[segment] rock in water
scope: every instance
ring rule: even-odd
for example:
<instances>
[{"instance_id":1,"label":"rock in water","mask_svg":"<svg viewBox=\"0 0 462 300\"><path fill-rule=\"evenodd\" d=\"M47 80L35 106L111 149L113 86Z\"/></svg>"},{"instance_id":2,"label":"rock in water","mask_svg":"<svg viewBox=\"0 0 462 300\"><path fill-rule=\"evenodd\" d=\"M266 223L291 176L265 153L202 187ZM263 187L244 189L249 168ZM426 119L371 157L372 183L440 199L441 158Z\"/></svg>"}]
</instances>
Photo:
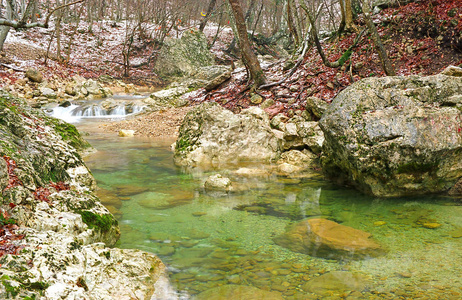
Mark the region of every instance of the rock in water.
<instances>
[{"instance_id":1,"label":"rock in water","mask_svg":"<svg viewBox=\"0 0 462 300\"><path fill-rule=\"evenodd\" d=\"M337 223L326 219L309 219L295 224L285 233L275 238L274 241L279 245L287 248L295 252L303 253L308 255L329 258L362 258L370 256L376 256L381 253L381 246L371 239L369 233L346 226Z\"/></svg>"},{"instance_id":2,"label":"rock in water","mask_svg":"<svg viewBox=\"0 0 462 300\"><path fill-rule=\"evenodd\" d=\"M193 300L239 300L250 299L279 300L283 299L282 295L278 292L272 291L266 291L252 286L236 285L231 284L213 288L205 291L194 297Z\"/></svg>"},{"instance_id":3,"label":"rock in water","mask_svg":"<svg viewBox=\"0 0 462 300\"><path fill-rule=\"evenodd\" d=\"M302 286L302 290L324 296L332 295L332 293L336 293L340 294L344 293L348 291L360 291L367 287L369 281L364 275L356 274L351 272L343 271L333 271L314 278L310 280Z\"/></svg>"},{"instance_id":4,"label":"rock in water","mask_svg":"<svg viewBox=\"0 0 462 300\"><path fill-rule=\"evenodd\" d=\"M191 111L187 114L179 130L179 136L175 144L174 160L177 165L191 167L217 167L223 164L252 161L257 162L274 162L279 157L280 149L279 141L271 129L267 114L259 108L253 107L245 110L240 114L235 114L214 103L204 103Z\"/></svg>"},{"instance_id":5,"label":"rock in water","mask_svg":"<svg viewBox=\"0 0 462 300\"><path fill-rule=\"evenodd\" d=\"M462 179L462 77L439 74L434 76L422 77L417 76L401 77L366 78L350 86L337 96L324 114L319 123L325 135L322 162L324 172L330 177L341 182L351 183L364 192L378 196L388 197L424 194L450 191ZM453 194L462 193L462 189L454 189Z\"/></svg>"}]
</instances>

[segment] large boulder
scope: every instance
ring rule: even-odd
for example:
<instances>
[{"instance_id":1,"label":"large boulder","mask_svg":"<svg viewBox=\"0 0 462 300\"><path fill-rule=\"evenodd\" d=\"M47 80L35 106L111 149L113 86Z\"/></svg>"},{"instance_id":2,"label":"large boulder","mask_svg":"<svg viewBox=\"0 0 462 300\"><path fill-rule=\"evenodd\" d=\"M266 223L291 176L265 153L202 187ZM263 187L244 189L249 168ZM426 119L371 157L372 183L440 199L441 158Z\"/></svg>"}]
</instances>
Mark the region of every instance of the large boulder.
<instances>
[{"instance_id":1,"label":"large boulder","mask_svg":"<svg viewBox=\"0 0 462 300\"><path fill-rule=\"evenodd\" d=\"M366 232L336 223L326 219L319 218L315 219L310 219L302 221L293 225L283 234L274 238L275 243L283 247L285 247L293 251L314 256L339 259L373 257L382 253L381 246L371 239L371 235Z\"/></svg>"},{"instance_id":2,"label":"large boulder","mask_svg":"<svg viewBox=\"0 0 462 300\"><path fill-rule=\"evenodd\" d=\"M41 111L32 109L23 101L0 91L0 206L2 238L0 299L130 299L134 298L149 299L155 292L154 285L157 279L165 277L165 267L160 260L151 254L136 250L111 249L119 239L120 231L117 220L101 203L94 193L95 181L80 156L91 147L82 139L74 126L47 116Z\"/></svg>"},{"instance_id":3,"label":"large boulder","mask_svg":"<svg viewBox=\"0 0 462 300\"><path fill-rule=\"evenodd\" d=\"M207 40L204 34L198 31L192 30L186 30L180 39L168 39L163 46L157 58L154 70L159 76L168 78L173 77L177 77L188 76L195 72L201 67L208 66L214 64L214 58L208 48Z\"/></svg>"},{"instance_id":4,"label":"large boulder","mask_svg":"<svg viewBox=\"0 0 462 300\"><path fill-rule=\"evenodd\" d=\"M174 160L177 165L191 167L217 167L224 164L231 164L241 162L272 162L278 159L280 151L279 141L270 127L268 115L258 107L253 107L245 110L240 114L235 114L215 103L204 103L194 109L187 114L179 130L179 136L175 144Z\"/></svg>"},{"instance_id":5,"label":"large boulder","mask_svg":"<svg viewBox=\"0 0 462 300\"><path fill-rule=\"evenodd\" d=\"M328 176L336 180L353 184L364 192L378 196L401 196L445 192L460 193L460 189L452 189L457 184L461 185L462 171L462 77L439 75L424 77L415 76L401 77L367 78L356 83L344 90L336 97L319 122L325 136L322 161L323 169Z\"/></svg>"}]
</instances>

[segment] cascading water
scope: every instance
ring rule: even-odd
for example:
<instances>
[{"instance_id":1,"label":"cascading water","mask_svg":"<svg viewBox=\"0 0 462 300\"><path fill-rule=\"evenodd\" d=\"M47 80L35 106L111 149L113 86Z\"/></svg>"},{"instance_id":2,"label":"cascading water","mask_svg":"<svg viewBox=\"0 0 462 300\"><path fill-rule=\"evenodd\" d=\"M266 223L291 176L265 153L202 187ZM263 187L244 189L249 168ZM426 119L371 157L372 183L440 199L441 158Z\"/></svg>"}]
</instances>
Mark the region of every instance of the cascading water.
<instances>
[{"instance_id":1,"label":"cascading water","mask_svg":"<svg viewBox=\"0 0 462 300\"><path fill-rule=\"evenodd\" d=\"M122 101L110 99L111 100L97 101L88 101L82 102L65 107L58 106L52 109L51 116L58 118L70 123L75 123L82 119L96 118L94 119L103 118L124 118L139 113L144 110L146 106L139 102L126 101Z\"/></svg>"}]
</instances>

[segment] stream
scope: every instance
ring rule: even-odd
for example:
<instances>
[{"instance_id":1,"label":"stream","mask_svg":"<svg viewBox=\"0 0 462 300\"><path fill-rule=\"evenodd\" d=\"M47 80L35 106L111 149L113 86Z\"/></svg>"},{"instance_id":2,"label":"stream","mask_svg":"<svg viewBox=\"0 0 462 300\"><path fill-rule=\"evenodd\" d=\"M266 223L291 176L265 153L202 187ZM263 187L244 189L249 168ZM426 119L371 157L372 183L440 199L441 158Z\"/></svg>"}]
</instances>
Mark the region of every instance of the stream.
<instances>
[{"instance_id":1,"label":"stream","mask_svg":"<svg viewBox=\"0 0 462 300\"><path fill-rule=\"evenodd\" d=\"M284 299L397 299L401 297L408 299L459 299L462 294L462 209L460 202L448 197L435 196L401 199L381 199L363 195L356 190L335 186L316 173L294 178L274 176L246 177L234 175L233 171L239 167L220 171L242 187L239 193L207 193L203 188L204 179L217 172L187 172L175 166L170 145L175 141L134 137L121 139L114 134L103 133L98 127L104 119L92 118L75 121L80 131L90 133L85 138L99 151L85 159L101 189L97 193L103 203L120 220L121 238L117 246L121 248L136 248L157 254L168 267L171 284L177 292L176 298L186 299L215 287L230 284L250 286L281 293ZM301 254L275 244L273 238L285 232L287 226L310 217L322 217L372 234L373 238L387 250L386 254L375 258L334 260ZM422 224L440 224L433 228Z\"/></svg>"}]
</instances>

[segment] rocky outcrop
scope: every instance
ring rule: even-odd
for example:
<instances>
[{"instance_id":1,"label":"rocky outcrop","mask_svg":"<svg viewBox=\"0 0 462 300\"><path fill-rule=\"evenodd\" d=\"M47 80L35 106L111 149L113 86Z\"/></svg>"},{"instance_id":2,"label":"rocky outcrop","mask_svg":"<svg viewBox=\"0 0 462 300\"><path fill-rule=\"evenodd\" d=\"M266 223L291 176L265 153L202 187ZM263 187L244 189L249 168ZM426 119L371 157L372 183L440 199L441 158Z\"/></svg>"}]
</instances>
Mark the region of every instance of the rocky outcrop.
<instances>
[{"instance_id":1,"label":"rocky outcrop","mask_svg":"<svg viewBox=\"0 0 462 300\"><path fill-rule=\"evenodd\" d=\"M168 39L161 49L156 61L156 64L153 70L160 76L166 78L187 76L197 71L201 67L212 65L214 61L213 57L208 48L207 40L204 34L198 31L191 30L186 30L181 38L182 39Z\"/></svg>"},{"instance_id":2,"label":"rocky outcrop","mask_svg":"<svg viewBox=\"0 0 462 300\"><path fill-rule=\"evenodd\" d=\"M80 136L74 126L49 117L29 107L21 100L0 92L0 213L2 248L0 255L0 270L1 274L0 299L115 299L150 298L155 291L154 282L164 276L164 266L154 255L135 250L106 249L115 244L120 234L118 223L94 194L95 181L81 158L81 153L91 147Z\"/></svg>"},{"instance_id":3,"label":"rocky outcrop","mask_svg":"<svg viewBox=\"0 0 462 300\"><path fill-rule=\"evenodd\" d=\"M293 225L288 229L286 233L274 238L275 243L292 251L320 257L341 259L346 258L360 258L376 256L382 253L381 246L372 240L369 233L325 219L308 219Z\"/></svg>"},{"instance_id":4,"label":"rocky outcrop","mask_svg":"<svg viewBox=\"0 0 462 300\"><path fill-rule=\"evenodd\" d=\"M279 141L270 127L269 120L267 114L259 108L253 107L245 110L239 114L234 114L215 103L204 103L191 111L187 114L179 130L179 136L175 144L175 150L174 159L176 164L180 166L205 168L246 161L259 162L272 162L278 159L280 152Z\"/></svg>"},{"instance_id":5,"label":"rocky outcrop","mask_svg":"<svg viewBox=\"0 0 462 300\"><path fill-rule=\"evenodd\" d=\"M462 77L440 74L435 76L421 77L417 76L401 77L368 78L357 82L340 93L334 100L319 122L325 136L322 161L323 169L328 176L336 180L353 184L364 192L378 196L399 196L446 192L460 195L460 186L462 178ZM453 70L458 68L452 67L449 74L461 74Z\"/></svg>"}]
</instances>

